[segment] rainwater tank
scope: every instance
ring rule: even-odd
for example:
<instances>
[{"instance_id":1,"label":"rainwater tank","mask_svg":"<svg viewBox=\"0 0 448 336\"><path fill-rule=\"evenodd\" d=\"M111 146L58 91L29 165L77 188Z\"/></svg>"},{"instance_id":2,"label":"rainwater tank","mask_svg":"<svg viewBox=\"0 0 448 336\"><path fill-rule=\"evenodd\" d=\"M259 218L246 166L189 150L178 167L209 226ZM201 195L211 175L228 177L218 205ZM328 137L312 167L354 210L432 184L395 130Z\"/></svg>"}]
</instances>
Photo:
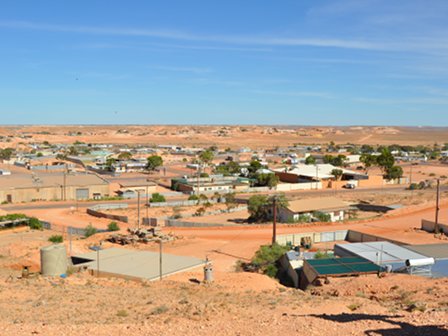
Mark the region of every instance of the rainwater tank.
<instances>
[{"instance_id":1,"label":"rainwater tank","mask_svg":"<svg viewBox=\"0 0 448 336\"><path fill-rule=\"evenodd\" d=\"M67 255L65 246L62 244L58 244L56 245L52 245L41 248L40 252L41 258L41 271L42 275L47 276L59 276L63 274L66 274L68 265L67 260Z\"/></svg>"}]
</instances>

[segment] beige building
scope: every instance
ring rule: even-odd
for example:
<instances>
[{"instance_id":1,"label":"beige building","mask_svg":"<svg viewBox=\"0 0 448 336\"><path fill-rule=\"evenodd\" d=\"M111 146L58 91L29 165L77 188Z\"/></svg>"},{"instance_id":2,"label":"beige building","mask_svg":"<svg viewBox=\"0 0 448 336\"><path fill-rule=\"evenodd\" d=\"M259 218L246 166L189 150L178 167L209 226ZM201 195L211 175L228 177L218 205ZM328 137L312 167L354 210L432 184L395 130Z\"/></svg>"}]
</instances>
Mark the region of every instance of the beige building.
<instances>
[{"instance_id":1,"label":"beige building","mask_svg":"<svg viewBox=\"0 0 448 336\"><path fill-rule=\"evenodd\" d=\"M21 175L0 176L0 203L5 202L14 203L38 201L39 200L74 200L99 199L109 195L109 182L98 176L93 174L64 174L59 174Z\"/></svg>"}]
</instances>

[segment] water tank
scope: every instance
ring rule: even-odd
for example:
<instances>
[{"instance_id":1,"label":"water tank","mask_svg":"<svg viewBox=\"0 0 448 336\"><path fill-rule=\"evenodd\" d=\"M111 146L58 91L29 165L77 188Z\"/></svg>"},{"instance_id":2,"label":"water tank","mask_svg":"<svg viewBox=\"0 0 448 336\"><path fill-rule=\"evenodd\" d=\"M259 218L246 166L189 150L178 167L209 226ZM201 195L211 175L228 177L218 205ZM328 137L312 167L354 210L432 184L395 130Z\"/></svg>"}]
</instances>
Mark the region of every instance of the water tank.
<instances>
[{"instance_id":1,"label":"water tank","mask_svg":"<svg viewBox=\"0 0 448 336\"><path fill-rule=\"evenodd\" d=\"M66 274L68 265L67 260L67 255L65 246L62 244L58 244L56 245L52 245L41 248L40 252L41 258L41 274L45 276L59 276L63 274Z\"/></svg>"},{"instance_id":2,"label":"water tank","mask_svg":"<svg viewBox=\"0 0 448 336\"><path fill-rule=\"evenodd\" d=\"M424 266L429 266L434 265L435 261L434 258L424 258L420 259L409 259L405 261L406 266L410 267L415 266L413 267Z\"/></svg>"}]
</instances>

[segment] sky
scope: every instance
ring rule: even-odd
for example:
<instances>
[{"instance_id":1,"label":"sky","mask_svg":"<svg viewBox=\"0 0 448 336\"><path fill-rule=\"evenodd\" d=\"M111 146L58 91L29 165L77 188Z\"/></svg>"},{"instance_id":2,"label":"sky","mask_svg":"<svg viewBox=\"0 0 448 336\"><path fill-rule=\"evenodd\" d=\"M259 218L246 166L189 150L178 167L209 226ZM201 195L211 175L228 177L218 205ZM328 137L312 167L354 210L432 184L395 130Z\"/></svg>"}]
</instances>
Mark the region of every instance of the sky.
<instances>
[{"instance_id":1,"label":"sky","mask_svg":"<svg viewBox=\"0 0 448 336\"><path fill-rule=\"evenodd\" d=\"M448 0L293 0L271 1L249 0L203 1L89 0L66 1L54 0L1 0L0 8L0 124L218 124L373 125L448 126Z\"/></svg>"}]
</instances>

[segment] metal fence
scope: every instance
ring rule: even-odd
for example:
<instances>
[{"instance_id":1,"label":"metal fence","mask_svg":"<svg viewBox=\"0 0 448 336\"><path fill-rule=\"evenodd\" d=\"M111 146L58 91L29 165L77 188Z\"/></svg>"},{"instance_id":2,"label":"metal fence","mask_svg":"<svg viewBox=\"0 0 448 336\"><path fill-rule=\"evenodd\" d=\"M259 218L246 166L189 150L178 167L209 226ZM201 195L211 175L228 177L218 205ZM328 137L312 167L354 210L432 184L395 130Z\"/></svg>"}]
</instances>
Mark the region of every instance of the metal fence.
<instances>
[{"instance_id":1,"label":"metal fence","mask_svg":"<svg viewBox=\"0 0 448 336\"><path fill-rule=\"evenodd\" d=\"M65 234L67 234L85 236L87 231L86 228L79 228L68 226L57 225L46 221L41 221L42 224L44 229L50 230L54 231L59 232L64 235ZM105 229L100 229L96 228L96 232L98 233L109 232L109 230Z\"/></svg>"}]
</instances>

